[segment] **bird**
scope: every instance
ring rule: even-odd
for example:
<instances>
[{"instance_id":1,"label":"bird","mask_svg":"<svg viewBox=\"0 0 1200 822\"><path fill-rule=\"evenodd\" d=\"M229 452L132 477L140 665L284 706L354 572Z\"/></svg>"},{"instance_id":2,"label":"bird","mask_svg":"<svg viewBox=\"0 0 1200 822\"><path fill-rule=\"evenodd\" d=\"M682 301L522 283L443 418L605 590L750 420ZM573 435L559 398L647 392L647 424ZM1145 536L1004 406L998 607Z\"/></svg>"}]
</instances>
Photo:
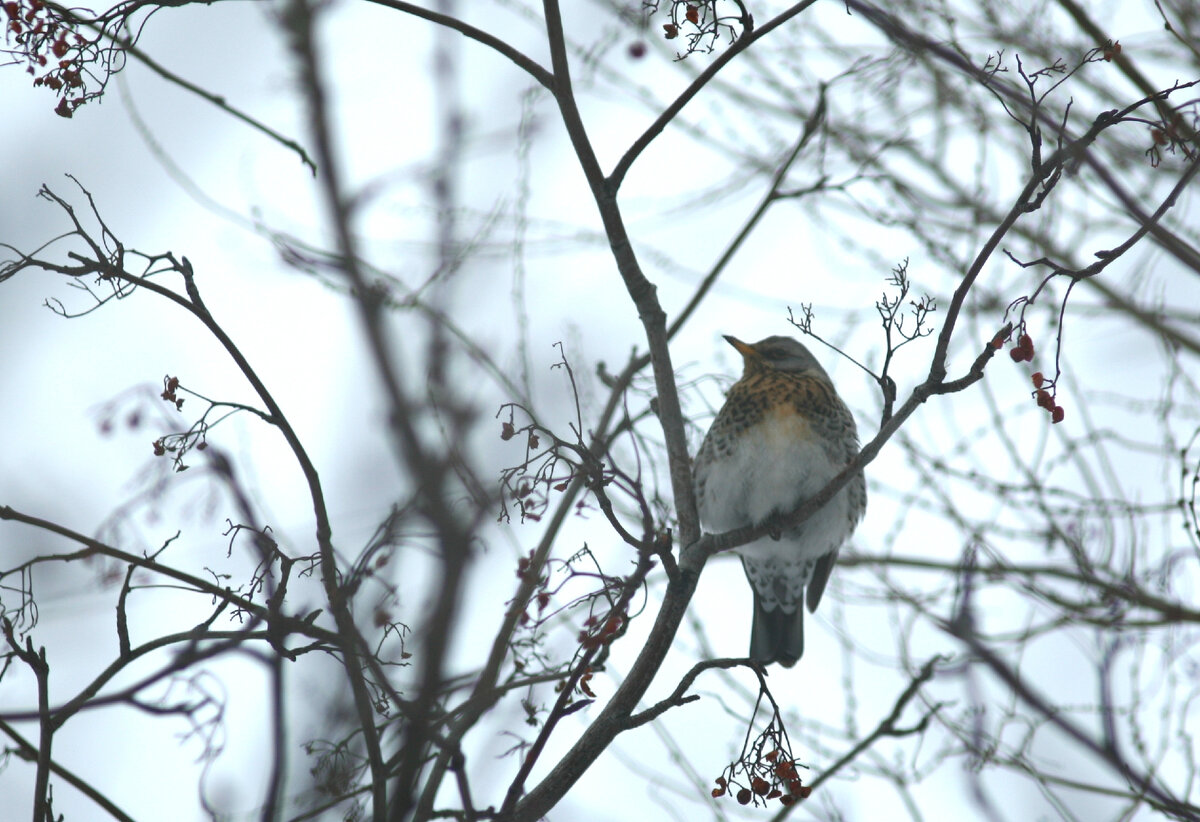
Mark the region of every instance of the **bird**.
<instances>
[{"instance_id":1,"label":"bird","mask_svg":"<svg viewBox=\"0 0 1200 822\"><path fill-rule=\"evenodd\" d=\"M825 487L860 451L854 417L839 395L826 371L804 344L787 336L770 336L752 345L728 335L723 338L743 356L743 375L730 388L694 459L693 481L701 525L715 534L746 526L760 526L792 512ZM861 470L826 504L797 526L775 531L735 549L754 593L749 658L765 666L774 662L791 668L804 654L803 604L813 613L818 606L841 548L866 513L866 482Z\"/></svg>"}]
</instances>

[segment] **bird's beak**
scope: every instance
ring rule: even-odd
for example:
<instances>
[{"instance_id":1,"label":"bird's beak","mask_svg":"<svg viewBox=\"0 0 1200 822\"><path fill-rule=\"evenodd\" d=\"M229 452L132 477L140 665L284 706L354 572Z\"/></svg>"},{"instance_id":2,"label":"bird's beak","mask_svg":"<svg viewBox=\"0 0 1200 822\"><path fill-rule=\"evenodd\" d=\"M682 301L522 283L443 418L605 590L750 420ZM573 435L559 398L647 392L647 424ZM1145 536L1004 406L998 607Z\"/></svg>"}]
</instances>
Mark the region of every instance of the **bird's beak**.
<instances>
[{"instance_id":1,"label":"bird's beak","mask_svg":"<svg viewBox=\"0 0 1200 822\"><path fill-rule=\"evenodd\" d=\"M757 353L752 346L730 335L724 335L724 339L740 353L745 357L754 355Z\"/></svg>"}]
</instances>

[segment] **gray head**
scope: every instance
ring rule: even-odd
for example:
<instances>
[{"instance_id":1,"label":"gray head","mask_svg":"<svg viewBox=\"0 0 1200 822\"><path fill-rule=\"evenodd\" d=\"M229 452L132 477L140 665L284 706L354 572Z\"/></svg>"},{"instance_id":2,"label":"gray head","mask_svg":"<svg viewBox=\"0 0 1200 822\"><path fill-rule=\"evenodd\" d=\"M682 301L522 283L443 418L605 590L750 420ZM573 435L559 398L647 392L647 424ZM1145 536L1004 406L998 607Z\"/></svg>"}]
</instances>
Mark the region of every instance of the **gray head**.
<instances>
[{"instance_id":1,"label":"gray head","mask_svg":"<svg viewBox=\"0 0 1200 822\"><path fill-rule=\"evenodd\" d=\"M793 338L782 336L771 336L750 345L730 335L723 338L743 355L746 374L761 369L768 369L798 374L805 374L821 377L828 381L829 377L817 360L803 344Z\"/></svg>"}]
</instances>

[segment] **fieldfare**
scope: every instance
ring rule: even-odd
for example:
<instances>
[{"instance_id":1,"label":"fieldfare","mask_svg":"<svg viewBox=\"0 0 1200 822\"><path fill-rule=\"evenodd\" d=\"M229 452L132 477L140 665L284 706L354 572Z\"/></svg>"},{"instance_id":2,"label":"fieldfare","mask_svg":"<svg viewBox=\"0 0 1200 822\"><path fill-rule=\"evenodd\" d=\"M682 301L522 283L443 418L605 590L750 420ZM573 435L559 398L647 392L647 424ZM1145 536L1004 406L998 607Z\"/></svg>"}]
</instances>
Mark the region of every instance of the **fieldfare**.
<instances>
[{"instance_id":1,"label":"fieldfare","mask_svg":"<svg viewBox=\"0 0 1200 822\"><path fill-rule=\"evenodd\" d=\"M728 393L697 454L694 465L694 479L700 520L709 531L718 533L749 525L759 525L794 511L835 477L859 453L855 419L836 391L827 373L805 346L790 337L772 336L751 345L727 335L725 339L744 356L744 372ZM797 526L755 540L736 549L753 590L754 608L749 657L763 664L794 665L803 653L803 607L806 587L808 611L817 609L840 549L865 514L866 484L861 472L830 501Z\"/></svg>"}]
</instances>

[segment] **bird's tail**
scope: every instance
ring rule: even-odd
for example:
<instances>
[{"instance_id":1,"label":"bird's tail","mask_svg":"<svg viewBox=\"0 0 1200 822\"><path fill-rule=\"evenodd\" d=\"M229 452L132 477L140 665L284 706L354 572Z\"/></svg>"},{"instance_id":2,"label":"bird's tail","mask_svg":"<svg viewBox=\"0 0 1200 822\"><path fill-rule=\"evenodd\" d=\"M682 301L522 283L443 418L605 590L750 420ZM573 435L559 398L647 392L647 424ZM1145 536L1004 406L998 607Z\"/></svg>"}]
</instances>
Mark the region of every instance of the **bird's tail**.
<instances>
[{"instance_id":1,"label":"bird's tail","mask_svg":"<svg viewBox=\"0 0 1200 822\"><path fill-rule=\"evenodd\" d=\"M781 607L770 610L764 609L760 596L755 592L750 649L750 658L764 665L777 662L786 667L792 667L802 656L804 646L803 629L803 608L798 606L793 613L785 613Z\"/></svg>"}]
</instances>

